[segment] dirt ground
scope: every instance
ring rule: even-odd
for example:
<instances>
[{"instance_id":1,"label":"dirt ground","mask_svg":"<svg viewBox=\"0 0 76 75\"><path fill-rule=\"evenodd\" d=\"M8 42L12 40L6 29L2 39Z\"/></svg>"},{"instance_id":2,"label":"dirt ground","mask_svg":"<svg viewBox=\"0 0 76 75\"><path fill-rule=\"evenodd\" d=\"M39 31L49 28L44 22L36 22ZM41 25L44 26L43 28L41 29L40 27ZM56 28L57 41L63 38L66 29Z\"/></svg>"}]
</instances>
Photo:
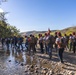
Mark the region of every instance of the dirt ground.
<instances>
[{"instance_id":1,"label":"dirt ground","mask_svg":"<svg viewBox=\"0 0 76 75\"><path fill-rule=\"evenodd\" d=\"M58 58L58 54L55 50L54 48L52 54L52 60L51 58L50 60L48 55L44 53L45 54L41 54L39 49L37 49L37 53L34 55L30 54L32 55L28 55L28 52L24 51L20 52L21 53L16 53L14 49L10 49L9 51L6 51L1 48L1 45L0 48L0 75L76 75L76 52L75 55L72 51L70 52L67 50L65 50L63 55L64 57L64 64L61 64ZM31 67L30 66L34 67L34 69L31 73L31 68L29 68L28 72L26 69L28 68L25 66ZM45 69L49 70L46 72L50 71L53 73L49 74L45 73L45 72L44 68ZM36 72L33 71L35 71L35 67L38 66L38 69L40 73Z\"/></svg>"}]
</instances>

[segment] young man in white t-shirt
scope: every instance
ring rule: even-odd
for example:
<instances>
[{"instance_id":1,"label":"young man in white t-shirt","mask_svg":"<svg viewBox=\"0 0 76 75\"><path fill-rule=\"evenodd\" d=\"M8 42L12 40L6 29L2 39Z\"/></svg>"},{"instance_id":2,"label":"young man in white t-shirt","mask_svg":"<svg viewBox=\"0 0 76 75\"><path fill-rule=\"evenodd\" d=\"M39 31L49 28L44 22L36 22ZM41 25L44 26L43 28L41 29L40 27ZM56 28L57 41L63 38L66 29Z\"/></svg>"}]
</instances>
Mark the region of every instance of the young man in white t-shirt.
<instances>
[{"instance_id":1,"label":"young man in white t-shirt","mask_svg":"<svg viewBox=\"0 0 76 75\"><path fill-rule=\"evenodd\" d=\"M58 52L59 58L62 64L63 62L64 64L63 59L64 46L63 47L64 43L62 41L63 38L62 37L60 31L58 34L58 38L56 39L56 43L58 47Z\"/></svg>"}]
</instances>

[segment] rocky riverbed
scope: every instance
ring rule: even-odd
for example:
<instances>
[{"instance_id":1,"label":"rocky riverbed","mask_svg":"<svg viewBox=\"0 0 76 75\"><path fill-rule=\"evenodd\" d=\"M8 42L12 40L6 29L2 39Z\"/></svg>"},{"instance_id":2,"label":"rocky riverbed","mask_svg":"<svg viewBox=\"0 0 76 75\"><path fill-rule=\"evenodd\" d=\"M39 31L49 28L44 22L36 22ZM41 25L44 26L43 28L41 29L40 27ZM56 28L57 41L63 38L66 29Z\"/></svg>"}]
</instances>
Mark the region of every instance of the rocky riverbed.
<instances>
[{"instance_id":1,"label":"rocky riverbed","mask_svg":"<svg viewBox=\"0 0 76 75\"><path fill-rule=\"evenodd\" d=\"M49 58L47 54L43 54L39 53L39 49L35 55L28 55L28 52L24 51L20 52L21 53L16 53L14 49L10 49L9 51L1 50L0 51L0 75L76 75L76 54L71 53L73 52L65 51L64 54L64 64L61 64L59 61L57 53L54 49L53 51L52 55L53 54L51 61Z\"/></svg>"}]
</instances>

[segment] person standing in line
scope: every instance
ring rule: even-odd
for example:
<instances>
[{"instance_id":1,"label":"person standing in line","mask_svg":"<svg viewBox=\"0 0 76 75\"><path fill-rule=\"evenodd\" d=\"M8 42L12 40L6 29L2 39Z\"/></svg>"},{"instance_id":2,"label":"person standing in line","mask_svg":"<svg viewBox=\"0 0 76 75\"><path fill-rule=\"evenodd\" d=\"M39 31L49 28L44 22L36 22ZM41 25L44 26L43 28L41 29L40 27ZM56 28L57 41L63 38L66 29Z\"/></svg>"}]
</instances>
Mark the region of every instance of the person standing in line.
<instances>
[{"instance_id":1,"label":"person standing in line","mask_svg":"<svg viewBox=\"0 0 76 75\"><path fill-rule=\"evenodd\" d=\"M54 42L54 38L51 34L50 36L50 33L47 33L46 42L47 51L50 59L52 58L52 51Z\"/></svg>"},{"instance_id":2,"label":"person standing in line","mask_svg":"<svg viewBox=\"0 0 76 75\"><path fill-rule=\"evenodd\" d=\"M71 33L69 37L69 42L70 46L69 51L73 50L72 49L73 43L73 37Z\"/></svg>"},{"instance_id":3,"label":"person standing in line","mask_svg":"<svg viewBox=\"0 0 76 75\"><path fill-rule=\"evenodd\" d=\"M34 42L34 49L35 53L36 53L37 41L38 40L37 37L36 38L33 34Z\"/></svg>"},{"instance_id":4,"label":"person standing in line","mask_svg":"<svg viewBox=\"0 0 76 75\"><path fill-rule=\"evenodd\" d=\"M69 42L69 38L66 33L65 35L64 33L64 41L65 39L66 48L64 49L68 50L70 48L68 46Z\"/></svg>"},{"instance_id":5,"label":"person standing in line","mask_svg":"<svg viewBox=\"0 0 76 75\"><path fill-rule=\"evenodd\" d=\"M28 52L28 45L29 41L28 40L28 36L25 36L25 40L26 38L25 42L25 46Z\"/></svg>"},{"instance_id":6,"label":"person standing in line","mask_svg":"<svg viewBox=\"0 0 76 75\"><path fill-rule=\"evenodd\" d=\"M31 54L31 49L33 52L33 56L35 52L35 40L34 35L30 34L30 36L28 40L29 42L29 47L28 51L29 49L29 54Z\"/></svg>"},{"instance_id":7,"label":"person standing in line","mask_svg":"<svg viewBox=\"0 0 76 75\"><path fill-rule=\"evenodd\" d=\"M58 52L59 58L61 63L65 63L63 61L63 54L65 46L63 39L63 38L60 32L58 32L58 38L56 39L56 43L58 47Z\"/></svg>"},{"instance_id":8,"label":"person standing in line","mask_svg":"<svg viewBox=\"0 0 76 75\"><path fill-rule=\"evenodd\" d=\"M12 47L16 49L17 47L17 37L15 35L12 39L12 45L15 47Z\"/></svg>"},{"instance_id":9,"label":"person standing in line","mask_svg":"<svg viewBox=\"0 0 76 75\"><path fill-rule=\"evenodd\" d=\"M46 43L47 33L45 33L43 40L44 41L45 53L47 54L48 53L47 50L47 43L46 45L47 41Z\"/></svg>"},{"instance_id":10,"label":"person standing in line","mask_svg":"<svg viewBox=\"0 0 76 75\"><path fill-rule=\"evenodd\" d=\"M8 51L9 49L10 40L8 36L6 39L6 43L7 49Z\"/></svg>"},{"instance_id":11,"label":"person standing in line","mask_svg":"<svg viewBox=\"0 0 76 75\"><path fill-rule=\"evenodd\" d=\"M73 53L75 53L76 51L76 33L74 31L73 33Z\"/></svg>"},{"instance_id":12,"label":"person standing in line","mask_svg":"<svg viewBox=\"0 0 76 75\"><path fill-rule=\"evenodd\" d=\"M43 39L42 34L39 34L39 42L41 53L44 53L43 46Z\"/></svg>"},{"instance_id":13,"label":"person standing in line","mask_svg":"<svg viewBox=\"0 0 76 75\"><path fill-rule=\"evenodd\" d=\"M18 39L18 47L20 50L20 46L22 51L23 51L23 46L22 45L23 41L23 37L19 36Z\"/></svg>"},{"instance_id":14,"label":"person standing in line","mask_svg":"<svg viewBox=\"0 0 76 75\"><path fill-rule=\"evenodd\" d=\"M5 39L3 38L1 38L2 47L3 49Z\"/></svg>"},{"instance_id":15,"label":"person standing in line","mask_svg":"<svg viewBox=\"0 0 76 75\"><path fill-rule=\"evenodd\" d=\"M39 38L35 37L35 45L37 48L37 43L38 39Z\"/></svg>"},{"instance_id":16,"label":"person standing in line","mask_svg":"<svg viewBox=\"0 0 76 75\"><path fill-rule=\"evenodd\" d=\"M57 32L55 32L55 37L54 35L55 40L56 40L58 36L57 37ZM55 49L57 53L57 44L55 42Z\"/></svg>"}]
</instances>

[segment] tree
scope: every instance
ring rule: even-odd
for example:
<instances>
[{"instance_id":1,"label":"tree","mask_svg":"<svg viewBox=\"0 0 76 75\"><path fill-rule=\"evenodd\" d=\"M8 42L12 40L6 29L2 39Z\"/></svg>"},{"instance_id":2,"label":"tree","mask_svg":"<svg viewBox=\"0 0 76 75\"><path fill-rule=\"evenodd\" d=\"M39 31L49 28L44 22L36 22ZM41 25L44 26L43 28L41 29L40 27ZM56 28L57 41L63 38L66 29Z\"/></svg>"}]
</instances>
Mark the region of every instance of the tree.
<instances>
[{"instance_id":1,"label":"tree","mask_svg":"<svg viewBox=\"0 0 76 75\"><path fill-rule=\"evenodd\" d=\"M20 33L19 29L18 29L14 26L12 26L8 24L4 21L0 21L0 37L8 37L13 36L17 35L15 36L19 35L19 31Z\"/></svg>"}]
</instances>

